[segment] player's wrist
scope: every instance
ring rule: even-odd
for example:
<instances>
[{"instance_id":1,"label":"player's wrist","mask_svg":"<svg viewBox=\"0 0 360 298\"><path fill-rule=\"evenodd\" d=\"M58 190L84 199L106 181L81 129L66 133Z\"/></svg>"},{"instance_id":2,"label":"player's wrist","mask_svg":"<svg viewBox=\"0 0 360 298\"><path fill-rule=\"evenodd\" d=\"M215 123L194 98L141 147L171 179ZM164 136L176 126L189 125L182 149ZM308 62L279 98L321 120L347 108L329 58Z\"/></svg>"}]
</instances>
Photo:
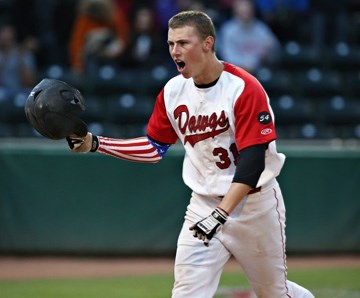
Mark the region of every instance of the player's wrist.
<instances>
[{"instance_id":1,"label":"player's wrist","mask_svg":"<svg viewBox=\"0 0 360 298\"><path fill-rule=\"evenodd\" d=\"M99 140L97 136L96 135L92 135L91 138L91 145L90 152L96 152L99 147Z\"/></svg>"},{"instance_id":2,"label":"player's wrist","mask_svg":"<svg viewBox=\"0 0 360 298\"><path fill-rule=\"evenodd\" d=\"M218 206L215 208L219 210L217 211L221 211L219 212L223 213L224 216L228 217L229 215L229 214L226 210L219 206Z\"/></svg>"},{"instance_id":3,"label":"player's wrist","mask_svg":"<svg viewBox=\"0 0 360 298\"><path fill-rule=\"evenodd\" d=\"M222 211L221 209L217 207L212 213L212 217L216 219L219 223L223 225L227 220L228 216L226 212L227 211Z\"/></svg>"}]
</instances>

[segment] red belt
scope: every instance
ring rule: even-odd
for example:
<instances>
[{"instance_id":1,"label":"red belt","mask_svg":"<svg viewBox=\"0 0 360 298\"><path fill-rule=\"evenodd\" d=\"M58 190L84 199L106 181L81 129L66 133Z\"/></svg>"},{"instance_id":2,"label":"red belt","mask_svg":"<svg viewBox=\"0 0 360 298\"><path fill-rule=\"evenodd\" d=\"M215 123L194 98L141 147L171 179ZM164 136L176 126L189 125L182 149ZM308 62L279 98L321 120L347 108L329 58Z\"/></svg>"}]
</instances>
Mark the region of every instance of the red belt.
<instances>
[{"instance_id":1,"label":"red belt","mask_svg":"<svg viewBox=\"0 0 360 298\"><path fill-rule=\"evenodd\" d=\"M261 186L250 190L248 193L248 195L251 194L253 194L261 191Z\"/></svg>"}]
</instances>

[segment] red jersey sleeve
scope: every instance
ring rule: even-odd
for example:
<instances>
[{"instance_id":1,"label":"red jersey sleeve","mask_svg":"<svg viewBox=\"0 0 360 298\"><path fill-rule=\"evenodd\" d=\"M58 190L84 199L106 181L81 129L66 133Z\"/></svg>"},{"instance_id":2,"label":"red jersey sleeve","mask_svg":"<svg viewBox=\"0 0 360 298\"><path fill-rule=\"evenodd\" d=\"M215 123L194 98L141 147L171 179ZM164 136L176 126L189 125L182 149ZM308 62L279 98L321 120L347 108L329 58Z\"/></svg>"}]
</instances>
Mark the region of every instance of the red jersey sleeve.
<instances>
[{"instance_id":1,"label":"red jersey sleeve","mask_svg":"<svg viewBox=\"0 0 360 298\"><path fill-rule=\"evenodd\" d=\"M267 143L276 139L276 133L273 116L273 113L270 106L267 94L259 82L252 76L249 74L245 73L240 75L244 80L245 86L243 91L237 100L234 107L235 125L236 143L239 151L240 150L250 146L265 143Z\"/></svg>"},{"instance_id":2,"label":"red jersey sleeve","mask_svg":"<svg viewBox=\"0 0 360 298\"><path fill-rule=\"evenodd\" d=\"M171 124L167 115L165 103L164 98L164 88L157 96L155 104L154 109L148 123L147 128L147 135L154 140L166 144L173 144L177 142L178 137Z\"/></svg>"}]
</instances>

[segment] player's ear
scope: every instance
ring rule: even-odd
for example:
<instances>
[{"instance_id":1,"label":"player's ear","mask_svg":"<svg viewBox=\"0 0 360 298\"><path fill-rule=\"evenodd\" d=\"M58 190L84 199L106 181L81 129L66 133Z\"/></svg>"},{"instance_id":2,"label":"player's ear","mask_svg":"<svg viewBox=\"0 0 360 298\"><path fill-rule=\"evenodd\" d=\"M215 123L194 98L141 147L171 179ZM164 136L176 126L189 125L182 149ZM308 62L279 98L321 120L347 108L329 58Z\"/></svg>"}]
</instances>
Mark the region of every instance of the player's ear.
<instances>
[{"instance_id":1,"label":"player's ear","mask_svg":"<svg viewBox=\"0 0 360 298\"><path fill-rule=\"evenodd\" d=\"M214 38L212 36L208 36L207 39L206 37L203 43L203 47L204 51L208 52L213 50L212 49L214 44Z\"/></svg>"}]
</instances>

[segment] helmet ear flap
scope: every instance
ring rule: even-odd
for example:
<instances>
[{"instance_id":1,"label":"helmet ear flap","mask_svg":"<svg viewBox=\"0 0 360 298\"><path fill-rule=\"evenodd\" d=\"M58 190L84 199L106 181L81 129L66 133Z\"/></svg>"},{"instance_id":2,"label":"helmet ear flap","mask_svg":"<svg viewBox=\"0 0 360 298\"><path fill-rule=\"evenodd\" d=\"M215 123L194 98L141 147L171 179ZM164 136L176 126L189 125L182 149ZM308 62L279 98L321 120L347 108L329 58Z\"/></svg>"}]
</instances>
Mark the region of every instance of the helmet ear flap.
<instances>
[{"instance_id":1,"label":"helmet ear flap","mask_svg":"<svg viewBox=\"0 0 360 298\"><path fill-rule=\"evenodd\" d=\"M68 102L69 106L68 108L74 111L75 112L80 111L84 111L85 109L85 101L82 95L79 90L75 89L76 88L70 87L73 89L67 90L61 90L60 93L64 100Z\"/></svg>"},{"instance_id":2,"label":"helmet ear flap","mask_svg":"<svg viewBox=\"0 0 360 298\"><path fill-rule=\"evenodd\" d=\"M36 85L30 93L25 103L25 113L27 118L30 123L41 135L54 140L63 139L71 135L77 135L82 137L87 134L87 124L77 115L81 112L85 110L85 101L80 91L65 82L53 79L44 79L37 85Z\"/></svg>"}]
</instances>

